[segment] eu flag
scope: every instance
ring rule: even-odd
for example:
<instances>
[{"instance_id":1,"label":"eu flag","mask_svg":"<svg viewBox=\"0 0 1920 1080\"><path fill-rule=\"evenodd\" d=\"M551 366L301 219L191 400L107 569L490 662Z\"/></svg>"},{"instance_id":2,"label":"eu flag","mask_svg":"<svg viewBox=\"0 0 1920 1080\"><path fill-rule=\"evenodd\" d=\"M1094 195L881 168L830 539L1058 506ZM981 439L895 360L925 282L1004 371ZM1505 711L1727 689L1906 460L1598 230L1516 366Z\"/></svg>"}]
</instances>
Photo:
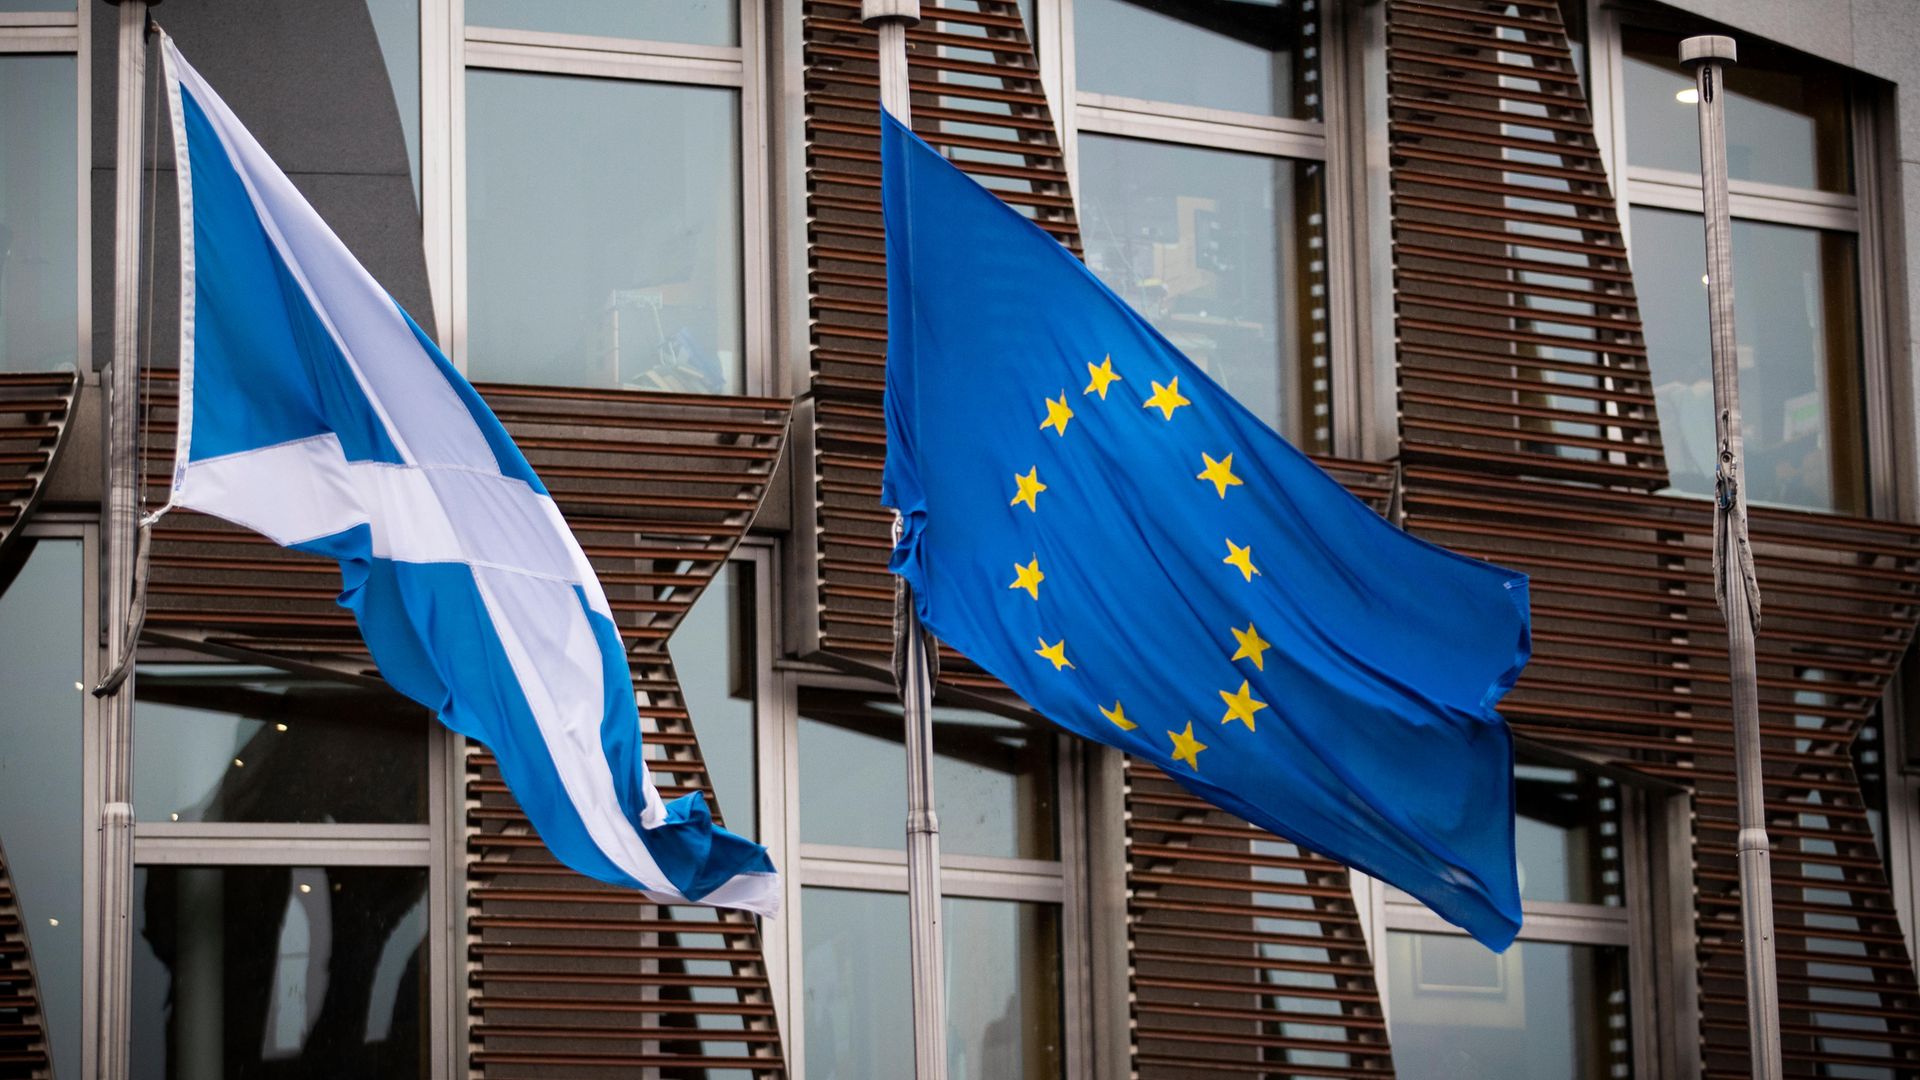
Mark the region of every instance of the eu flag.
<instances>
[{"instance_id":1,"label":"eu flag","mask_svg":"<svg viewBox=\"0 0 1920 1080\"><path fill-rule=\"evenodd\" d=\"M1276 834L1400 887L1495 950L1509 945L1521 923L1515 861L1511 738L1495 708L1531 653L1526 576L1449 552L1393 528L1219 387L1049 236L955 168L890 115L883 119L883 198L889 283L888 441L882 500L904 518L891 567L910 584L923 623L1062 727L1152 762L1200 797Z\"/></svg>"}]
</instances>

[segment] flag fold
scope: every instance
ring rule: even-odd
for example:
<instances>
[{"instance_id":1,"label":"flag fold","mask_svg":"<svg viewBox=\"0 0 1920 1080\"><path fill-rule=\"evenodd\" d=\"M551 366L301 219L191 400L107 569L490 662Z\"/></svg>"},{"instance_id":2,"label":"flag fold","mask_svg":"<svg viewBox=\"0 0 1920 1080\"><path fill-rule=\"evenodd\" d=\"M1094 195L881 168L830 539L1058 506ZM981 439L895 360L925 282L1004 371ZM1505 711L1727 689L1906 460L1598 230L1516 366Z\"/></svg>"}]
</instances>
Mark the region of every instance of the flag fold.
<instances>
[{"instance_id":1,"label":"flag fold","mask_svg":"<svg viewBox=\"0 0 1920 1080\"><path fill-rule=\"evenodd\" d=\"M1197 795L1267 830L1402 888L1492 948L1505 949L1519 929L1511 736L1495 708L1531 653L1526 577L1449 552L1392 527L1231 397L1051 238L887 115L882 138L888 293L885 502L904 518L891 566L910 583L924 624L1062 727L1153 763Z\"/></svg>"},{"instance_id":2,"label":"flag fold","mask_svg":"<svg viewBox=\"0 0 1920 1080\"><path fill-rule=\"evenodd\" d=\"M226 518L286 546L338 560L344 582L339 602L353 611L372 656L390 685L436 712L447 726L490 747L513 794L550 850L573 870L671 902L683 900L773 914L781 891L764 848L716 826L698 792L665 803L647 769L626 653L601 584L543 484L480 396L357 261L168 38L162 41L182 218L181 405L170 503Z\"/></svg>"}]
</instances>

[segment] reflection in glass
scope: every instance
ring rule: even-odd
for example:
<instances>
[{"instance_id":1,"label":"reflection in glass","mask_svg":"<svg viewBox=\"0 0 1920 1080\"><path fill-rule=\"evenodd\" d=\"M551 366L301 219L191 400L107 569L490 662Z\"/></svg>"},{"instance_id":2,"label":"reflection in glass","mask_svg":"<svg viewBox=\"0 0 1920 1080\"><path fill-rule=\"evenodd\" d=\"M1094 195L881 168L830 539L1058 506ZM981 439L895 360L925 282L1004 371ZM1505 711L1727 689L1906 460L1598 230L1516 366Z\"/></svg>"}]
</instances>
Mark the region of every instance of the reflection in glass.
<instances>
[{"instance_id":1,"label":"reflection in glass","mask_svg":"<svg viewBox=\"0 0 1920 1080\"><path fill-rule=\"evenodd\" d=\"M1605 1080L1632 1072L1624 949L1524 941L1497 955L1466 936L1389 932L1387 941L1390 1037L1396 1074L1404 1080Z\"/></svg>"},{"instance_id":2,"label":"reflection in glass","mask_svg":"<svg viewBox=\"0 0 1920 1080\"><path fill-rule=\"evenodd\" d=\"M141 665L136 674L134 803L137 819L152 822L409 823L425 822L427 737L434 719L420 706L391 692L297 677L269 669L213 665Z\"/></svg>"},{"instance_id":3,"label":"reflection in glass","mask_svg":"<svg viewBox=\"0 0 1920 1080\"><path fill-rule=\"evenodd\" d=\"M1238 0L1232 3L1175 4L1152 0L1076 0L1073 11L1076 76L1081 91L1192 106L1297 119L1319 119L1318 13L1316 0Z\"/></svg>"},{"instance_id":4,"label":"reflection in glass","mask_svg":"<svg viewBox=\"0 0 1920 1080\"><path fill-rule=\"evenodd\" d=\"M10 581L2 575L11 568L0 566L0 870L0 883L10 878L31 956L56 1076L80 1076L81 1029L83 820L82 787L83 656L86 645L82 624L83 554L78 540L44 540L32 543Z\"/></svg>"},{"instance_id":5,"label":"reflection in glass","mask_svg":"<svg viewBox=\"0 0 1920 1080\"><path fill-rule=\"evenodd\" d=\"M407 150L417 205L420 197L420 21L418 0L366 0L384 63L393 91Z\"/></svg>"},{"instance_id":6,"label":"reflection in glass","mask_svg":"<svg viewBox=\"0 0 1920 1080\"><path fill-rule=\"evenodd\" d=\"M1037 903L947 898L941 914L946 961L949 1074L956 1077L1057 1077L1063 1073L1061 953L1058 907ZM910 966L906 895L817 888L803 889L806 1075L823 1080L907 1076L912 1074Z\"/></svg>"},{"instance_id":7,"label":"reflection in glass","mask_svg":"<svg viewBox=\"0 0 1920 1080\"><path fill-rule=\"evenodd\" d=\"M1620 804L1617 787L1612 780L1570 770L1516 763L1516 844L1522 900L1619 905L1624 903L1621 855Z\"/></svg>"},{"instance_id":8,"label":"reflection in glass","mask_svg":"<svg viewBox=\"0 0 1920 1080\"><path fill-rule=\"evenodd\" d=\"M70 55L0 55L0 371L76 370L78 352L78 216L79 190L77 148L76 59Z\"/></svg>"},{"instance_id":9,"label":"reflection in glass","mask_svg":"<svg viewBox=\"0 0 1920 1080\"><path fill-rule=\"evenodd\" d=\"M133 885L135 936L132 970L132 1075L138 1080L210 1080L223 1077L302 1076L408 1077L426 1075L426 868L207 867L138 866Z\"/></svg>"},{"instance_id":10,"label":"reflection in glass","mask_svg":"<svg viewBox=\"0 0 1920 1080\"><path fill-rule=\"evenodd\" d=\"M934 787L943 853L1043 859L1058 858L1055 794L1057 773L1055 736L1006 717L937 705L934 711ZM906 764L901 710L892 696L805 688L800 697L799 756L802 842L904 850Z\"/></svg>"},{"instance_id":11,"label":"reflection in glass","mask_svg":"<svg viewBox=\"0 0 1920 1080\"><path fill-rule=\"evenodd\" d=\"M474 70L467 72L468 374L475 380L715 393L741 390L742 352L741 209L737 90Z\"/></svg>"},{"instance_id":12,"label":"reflection in glass","mask_svg":"<svg viewBox=\"0 0 1920 1080\"><path fill-rule=\"evenodd\" d=\"M721 569L674 631L669 643L672 660L726 828L749 838L757 837L757 775L754 751L756 688L754 593L751 563L731 563Z\"/></svg>"},{"instance_id":13,"label":"reflection in glass","mask_svg":"<svg viewBox=\"0 0 1920 1080\"><path fill-rule=\"evenodd\" d=\"M1741 41L1739 63L1725 67L1727 168L1731 179L1837 192L1853 191L1848 94L1842 72L1748 37ZM1700 167L1695 77L1677 60L1681 34L1629 28L1622 33L1626 123L1630 164L1698 174Z\"/></svg>"},{"instance_id":14,"label":"reflection in glass","mask_svg":"<svg viewBox=\"0 0 1920 1080\"><path fill-rule=\"evenodd\" d=\"M466 25L707 45L732 46L738 44L738 0L647 0L569 0L565 3L554 3L550 0L466 0Z\"/></svg>"},{"instance_id":15,"label":"reflection in glass","mask_svg":"<svg viewBox=\"0 0 1920 1080\"><path fill-rule=\"evenodd\" d=\"M1091 135L1079 140L1086 264L1176 346L1244 404L1304 450L1324 450L1328 444L1325 260L1321 165L1315 163Z\"/></svg>"},{"instance_id":16,"label":"reflection in glass","mask_svg":"<svg viewBox=\"0 0 1920 1080\"><path fill-rule=\"evenodd\" d=\"M1744 477L1750 502L1853 513L1865 512L1864 435L1858 329L1855 239L1852 235L1735 219L1733 229L1736 334L1744 444ZM1702 224L1699 215L1635 206L1631 211L1632 257L1672 488L1688 494L1711 495L1716 454Z\"/></svg>"}]
</instances>

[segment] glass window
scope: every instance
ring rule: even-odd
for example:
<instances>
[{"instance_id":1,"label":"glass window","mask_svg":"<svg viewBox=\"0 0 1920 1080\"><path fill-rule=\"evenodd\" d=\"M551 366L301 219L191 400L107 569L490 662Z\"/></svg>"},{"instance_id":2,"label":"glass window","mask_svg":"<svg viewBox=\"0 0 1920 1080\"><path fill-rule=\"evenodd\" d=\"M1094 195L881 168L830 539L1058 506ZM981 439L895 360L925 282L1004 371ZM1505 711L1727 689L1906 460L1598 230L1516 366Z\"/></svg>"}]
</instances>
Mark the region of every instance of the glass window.
<instances>
[{"instance_id":1,"label":"glass window","mask_svg":"<svg viewBox=\"0 0 1920 1080\"><path fill-rule=\"evenodd\" d=\"M1813 63L1743 35L1739 63L1725 67L1727 164L1730 179L1836 192L1853 190L1846 81L1839 69ZM1700 167L1695 77L1677 60L1681 34L1627 27L1622 36L1628 154L1631 164L1697 174Z\"/></svg>"},{"instance_id":2,"label":"glass window","mask_svg":"<svg viewBox=\"0 0 1920 1080\"><path fill-rule=\"evenodd\" d=\"M78 353L78 217L79 191L77 149L76 58L71 55L0 55L0 371L76 370Z\"/></svg>"},{"instance_id":3,"label":"glass window","mask_svg":"<svg viewBox=\"0 0 1920 1080\"><path fill-rule=\"evenodd\" d=\"M1614 781L1568 770L1516 763L1516 845L1522 900L1598 904L1615 907L1624 905L1624 885L1621 869L1620 801Z\"/></svg>"},{"instance_id":4,"label":"glass window","mask_svg":"<svg viewBox=\"0 0 1920 1080\"><path fill-rule=\"evenodd\" d=\"M1064 1068L1059 910L1053 905L1008 901L946 898L941 909L945 950L949 1073L956 1077L1058 1077ZM803 891L805 1067L808 1077L823 1079L911 1076L913 1063L909 937L906 895L809 887Z\"/></svg>"},{"instance_id":5,"label":"glass window","mask_svg":"<svg viewBox=\"0 0 1920 1080\"><path fill-rule=\"evenodd\" d=\"M1083 235L1087 265L1177 347L1243 403L1306 451L1324 451L1328 445L1324 222L1321 208L1323 167L1320 163L1086 134L1078 143Z\"/></svg>"},{"instance_id":6,"label":"glass window","mask_svg":"<svg viewBox=\"0 0 1920 1080\"><path fill-rule=\"evenodd\" d=\"M730 46L739 44L738 0L569 0L565 3L554 3L549 0L465 0L467 25L708 45Z\"/></svg>"},{"instance_id":7,"label":"glass window","mask_svg":"<svg viewBox=\"0 0 1920 1080\"><path fill-rule=\"evenodd\" d=\"M726 828L749 838L757 837L756 702L757 669L753 567L748 563L730 563L716 575L672 635L668 648Z\"/></svg>"},{"instance_id":8,"label":"glass window","mask_svg":"<svg viewBox=\"0 0 1920 1080\"><path fill-rule=\"evenodd\" d=\"M1076 0L1074 7L1074 48L1080 91L1286 118L1318 119L1320 112L1317 53L1318 5L1312 0L1239 0L1233 3L1172 4L1150 0Z\"/></svg>"},{"instance_id":9,"label":"glass window","mask_svg":"<svg viewBox=\"0 0 1920 1080\"><path fill-rule=\"evenodd\" d=\"M435 721L422 707L391 692L296 677L270 669L204 665L143 665L136 674L134 805L138 820L157 822L417 823L426 821L426 742Z\"/></svg>"},{"instance_id":10,"label":"glass window","mask_svg":"<svg viewBox=\"0 0 1920 1080\"><path fill-rule=\"evenodd\" d=\"M139 1080L281 1076L423 1077L427 1071L427 870L423 868L354 867L213 867L145 866L136 868L133 889L135 932L132 971L132 1075Z\"/></svg>"},{"instance_id":11,"label":"glass window","mask_svg":"<svg viewBox=\"0 0 1920 1080\"><path fill-rule=\"evenodd\" d=\"M1865 511L1864 435L1856 281L1856 238L1849 234L1755 221L1733 221L1736 331L1747 492L1750 502L1854 513ZM1630 210L1634 265L1667 461L1674 489L1690 494L1711 495L1716 454L1702 225L1699 215L1637 206Z\"/></svg>"},{"instance_id":12,"label":"glass window","mask_svg":"<svg viewBox=\"0 0 1920 1080\"><path fill-rule=\"evenodd\" d=\"M1393 931L1387 936L1390 1035L1396 1074L1405 1080L1475 1077L1479 1080L1602 1080L1631 1074L1625 949L1533 941L1518 942L1499 955L1464 936Z\"/></svg>"},{"instance_id":13,"label":"glass window","mask_svg":"<svg viewBox=\"0 0 1920 1080\"><path fill-rule=\"evenodd\" d=\"M82 625L83 555L80 541L58 540L33 543L17 573L0 594L0 883L10 880L32 958L55 1076L80 1076L83 903L82 721L85 696L82 660L87 645Z\"/></svg>"},{"instance_id":14,"label":"glass window","mask_svg":"<svg viewBox=\"0 0 1920 1080\"><path fill-rule=\"evenodd\" d=\"M417 204L420 197L420 21L418 0L366 0L384 64L391 84L408 153L409 163Z\"/></svg>"},{"instance_id":15,"label":"glass window","mask_svg":"<svg viewBox=\"0 0 1920 1080\"><path fill-rule=\"evenodd\" d=\"M715 393L741 390L743 345L739 96L738 90L471 69L467 74L467 373L476 380ZM638 11L679 5L631 5Z\"/></svg>"},{"instance_id":16,"label":"glass window","mask_svg":"<svg viewBox=\"0 0 1920 1080\"><path fill-rule=\"evenodd\" d=\"M1059 858L1054 794L1057 786L1056 736L1013 720L983 712L936 706L934 718L934 787L943 853L1035 859ZM906 777L902 714L896 701L870 693L806 689L801 694L799 740L801 835L803 842L901 850L905 847Z\"/></svg>"}]
</instances>

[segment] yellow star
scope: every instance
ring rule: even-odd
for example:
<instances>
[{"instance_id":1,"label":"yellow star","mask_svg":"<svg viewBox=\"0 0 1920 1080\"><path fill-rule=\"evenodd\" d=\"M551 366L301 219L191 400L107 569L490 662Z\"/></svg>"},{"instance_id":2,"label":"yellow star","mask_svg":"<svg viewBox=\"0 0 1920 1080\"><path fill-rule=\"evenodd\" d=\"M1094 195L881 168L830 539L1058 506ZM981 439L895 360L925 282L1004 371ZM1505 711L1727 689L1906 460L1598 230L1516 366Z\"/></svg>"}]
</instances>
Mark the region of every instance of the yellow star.
<instances>
[{"instance_id":1,"label":"yellow star","mask_svg":"<svg viewBox=\"0 0 1920 1080\"><path fill-rule=\"evenodd\" d=\"M1206 467L1196 478L1213 482L1216 487L1219 497L1224 499L1228 486L1242 486L1243 481L1231 472L1233 456L1230 452L1222 460L1217 461L1203 451L1202 456Z\"/></svg>"},{"instance_id":2,"label":"yellow star","mask_svg":"<svg viewBox=\"0 0 1920 1080\"><path fill-rule=\"evenodd\" d=\"M1229 537L1226 542L1231 554L1222 561L1234 566L1242 572L1245 580L1250 582L1252 577L1261 572L1253 565L1250 546L1244 547L1236 545Z\"/></svg>"},{"instance_id":3,"label":"yellow star","mask_svg":"<svg viewBox=\"0 0 1920 1080\"><path fill-rule=\"evenodd\" d=\"M1091 363L1086 364L1092 380L1082 393L1097 393L1103 401L1111 383L1124 380L1112 370L1110 354L1097 366Z\"/></svg>"},{"instance_id":4,"label":"yellow star","mask_svg":"<svg viewBox=\"0 0 1920 1080\"><path fill-rule=\"evenodd\" d=\"M1254 625L1250 622L1248 628L1243 632L1236 628L1229 628L1239 644L1238 650L1230 660L1251 659L1258 670L1264 670L1263 652L1272 646L1258 635Z\"/></svg>"},{"instance_id":5,"label":"yellow star","mask_svg":"<svg viewBox=\"0 0 1920 1080\"><path fill-rule=\"evenodd\" d=\"M1138 725L1126 717L1121 703L1117 700L1111 711L1104 707L1099 707L1101 713L1108 720L1124 731L1130 731L1136 729Z\"/></svg>"},{"instance_id":6,"label":"yellow star","mask_svg":"<svg viewBox=\"0 0 1920 1080\"><path fill-rule=\"evenodd\" d=\"M1009 506L1025 503L1031 511L1037 512L1036 495L1047 490L1047 485L1037 480L1037 465L1024 475L1016 474L1015 479L1018 486L1018 494L1010 501Z\"/></svg>"},{"instance_id":7,"label":"yellow star","mask_svg":"<svg viewBox=\"0 0 1920 1080\"><path fill-rule=\"evenodd\" d=\"M1198 741L1192 734L1192 722L1189 722L1182 733L1167 732L1168 736L1173 744L1172 760L1177 761L1184 761L1197 772L1198 771L1197 758L1198 753L1207 749L1207 745Z\"/></svg>"},{"instance_id":8,"label":"yellow star","mask_svg":"<svg viewBox=\"0 0 1920 1080\"><path fill-rule=\"evenodd\" d=\"M1069 420L1076 414L1068 407L1064 389L1058 401L1046 399L1048 416L1039 426L1042 430L1052 426L1063 438Z\"/></svg>"},{"instance_id":9,"label":"yellow star","mask_svg":"<svg viewBox=\"0 0 1920 1080\"><path fill-rule=\"evenodd\" d=\"M1044 580L1044 575L1038 566L1037 555L1028 565L1015 564L1016 580L1009 585L1009 589L1026 589L1033 599L1037 601L1040 583Z\"/></svg>"},{"instance_id":10,"label":"yellow star","mask_svg":"<svg viewBox=\"0 0 1920 1080\"><path fill-rule=\"evenodd\" d=\"M1248 682L1244 680L1238 693L1218 692L1227 706L1227 713L1220 719L1223 724L1237 719L1243 722L1249 731L1255 730L1254 716L1258 711L1268 708L1267 704L1253 699Z\"/></svg>"},{"instance_id":11,"label":"yellow star","mask_svg":"<svg viewBox=\"0 0 1920 1080\"><path fill-rule=\"evenodd\" d=\"M1039 640L1042 648L1035 650L1035 654L1053 663L1056 671L1066 668L1075 667L1065 656L1064 649L1064 639L1052 645L1048 645L1042 636Z\"/></svg>"},{"instance_id":12,"label":"yellow star","mask_svg":"<svg viewBox=\"0 0 1920 1080\"><path fill-rule=\"evenodd\" d=\"M1165 386L1156 381L1151 383L1154 393L1143 403L1143 407L1159 408L1163 413L1163 419L1170 420L1175 409L1192 403L1178 392L1178 380L1176 376Z\"/></svg>"}]
</instances>

